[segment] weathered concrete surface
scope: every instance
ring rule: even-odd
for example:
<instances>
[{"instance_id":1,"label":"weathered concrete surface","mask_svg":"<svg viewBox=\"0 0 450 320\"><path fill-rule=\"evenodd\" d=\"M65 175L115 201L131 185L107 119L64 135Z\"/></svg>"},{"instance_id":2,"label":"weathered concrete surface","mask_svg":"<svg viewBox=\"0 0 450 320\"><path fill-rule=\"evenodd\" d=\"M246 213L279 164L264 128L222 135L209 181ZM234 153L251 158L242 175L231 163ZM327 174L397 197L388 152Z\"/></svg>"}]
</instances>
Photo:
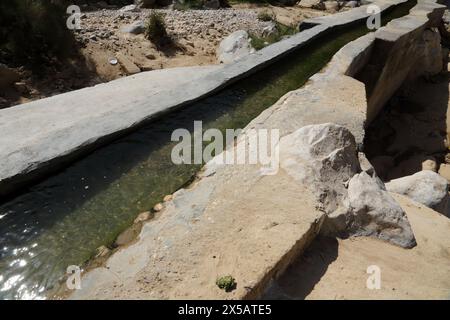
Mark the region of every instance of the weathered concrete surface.
<instances>
[{"instance_id":1,"label":"weathered concrete surface","mask_svg":"<svg viewBox=\"0 0 450 320\"><path fill-rule=\"evenodd\" d=\"M32 179L49 172L58 164L72 157L78 156L87 149L106 142L112 137L137 125L213 93L234 81L260 69L335 27L351 23L351 19L347 18L343 20L337 19L301 32L289 38L269 46L253 54L248 55L236 62L220 67L187 68L161 71L153 71L92 87L25 104L0 111L0 157L2 165L0 167L0 196L11 192ZM404 2L404 0L382 1L382 9ZM149 81L154 81L158 85L152 86ZM159 80L165 78L169 81Z\"/></svg>"},{"instance_id":2,"label":"weathered concrete surface","mask_svg":"<svg viewBox=\"0 0 450 320\"><path fill-rule=\"evenodd\" d=\"M368 167L364 160L362 166L359 161L366 158L358 154L354 137L346 128L334 124L327 123L306 126L289 135L283 137L280 141L280 166L297 181L308 188L316 196L316 200L322 211L326 213L326 217L321 232L329 235L346 237L353 236L367 236L376 237L406 248L412 248L416 243L411 228L403 210L388 193L382 181L376 177L365 172L361 172L361 167Z\"/></svg>"}]
</instances>

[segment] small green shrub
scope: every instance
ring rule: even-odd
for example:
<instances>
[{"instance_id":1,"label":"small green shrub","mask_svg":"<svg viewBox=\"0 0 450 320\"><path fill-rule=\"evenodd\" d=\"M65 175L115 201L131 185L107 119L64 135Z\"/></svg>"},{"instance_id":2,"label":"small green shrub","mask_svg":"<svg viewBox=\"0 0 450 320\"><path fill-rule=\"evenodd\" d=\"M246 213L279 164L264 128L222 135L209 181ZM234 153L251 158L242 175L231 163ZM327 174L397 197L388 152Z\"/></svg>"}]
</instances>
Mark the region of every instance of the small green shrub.
<instances>
[{"instance_id":1,"label":"small green shrub","mask_svg":"<svg viewBox=\"0 0 450 320\"><path fill-rule=\"evenodd\" d=\"M273 15L266 11L262 11L258 14L257 18L262 21L272 21L274 19Z\"/></svg>"},{"instance_id":2,"label":"small green shrub","mask_svg":"<svg viewBox=\"0 0 450 320\"><path fill-rule=\"evenodd\" d=\"M251 44L252 46L255 50L259 50L265 47L266 46L266 42L264 39L264 38L256 36L256 35L250 33L249 36L251 40Z\"/></svg>"},{"instance_id":3,"label":"small green shrub","mask_svg":"<svg viewBox=\"0 0 450 320\"><path fill-rule=\"evenodd\" d=\"M270 44L277 42L283 39L283 37L290 35L292 35L296 33L296 29L295 28L291 26L287 26L275 21L276 27L278 32L275 33L270 35L261 37L250 33L249 35L251 39L251 43L253 47L257 50L259 50Z\"/></svg>"},{"instance_id":4,"label":"small green shrub","mask_svg":"<svg viewBox=\"0 0 450 320\"><path fill-rule=\"evenodd\" d=\"M236 285L235 279L230 275L229 275L218 278L216 281L216 284L219 288L228 292L233 291L231 290L235 289Z\"/></svg>"},{"instance_id":5,"label":"small green shrub","mask_svg":"<svg viewBox=\"0 0 450 320\"><path fill-rule=\"evenodd\" d=\"M156 12L152 12L146 24L145 29L145 35L147 39L148 39L158 46L162 45L170 39L168 34L166 28L164 17L162 14Z\"/></svg>"}]
</instances>

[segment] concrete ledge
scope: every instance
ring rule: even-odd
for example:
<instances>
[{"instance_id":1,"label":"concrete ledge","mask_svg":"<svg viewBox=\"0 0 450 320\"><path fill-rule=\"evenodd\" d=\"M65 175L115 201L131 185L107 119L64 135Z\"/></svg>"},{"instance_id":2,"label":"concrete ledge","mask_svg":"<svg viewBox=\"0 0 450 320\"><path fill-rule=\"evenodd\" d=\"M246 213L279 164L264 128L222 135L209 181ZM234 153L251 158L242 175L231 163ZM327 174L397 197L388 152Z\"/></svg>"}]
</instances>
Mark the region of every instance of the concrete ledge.
<instances>
[{"instance_id":1,"label":"concrete ledge","mask_svg":"<svg viewBox=\"0 0 450 320\"><path fill-rule=\"evenodd\" d=\"M223 66L199 67L147 72L108 83L36 101L7 109L0 110L0 157L2 164L0 168L0 196L4 196L25 185L33 180L51 172L86 152L149 120L212 94L229 84L263 68L335 27L345 25L363 17L360 13L355 15L347 13L343 18L336 18L267 47L232 64ZM381 7L385 10L406 0L380 1Z\"/></svg>"}]
</instances>

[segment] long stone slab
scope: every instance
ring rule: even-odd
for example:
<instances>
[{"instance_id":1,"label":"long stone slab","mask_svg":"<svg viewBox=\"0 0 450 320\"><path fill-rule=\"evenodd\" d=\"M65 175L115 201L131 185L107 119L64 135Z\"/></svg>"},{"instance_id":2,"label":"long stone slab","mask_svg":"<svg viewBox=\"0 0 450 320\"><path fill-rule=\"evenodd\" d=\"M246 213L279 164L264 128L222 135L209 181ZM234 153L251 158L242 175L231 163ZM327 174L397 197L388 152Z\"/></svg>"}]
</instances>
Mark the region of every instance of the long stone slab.
<instances>
[{"instance_id":1,"label":"long stone slab","mask_svg":"<svg viewBox=\"0 0 450 320\"><path fill-rule=\"evenodd\" d=\"M330 25L335 26L344 25L357 22L361 20L366 19L375 13L370 6L375 4L379 8L381 13L393 6L392 5L392 1L388 0L382 0L378 1L374 1L370 4L364 5L353 9L348 11L341 12L331 15L316 17L303 20L299 25L299 29L302 30L315 26L320 25ZM396 4L407 2L407 0L401 0L396 2Z\"/></svg>"},{"instance_id":2,"label":"long stone slab","mask_svg":"<svg viewBox=\"0 0 450 320\"><path fill-rule=\"evenodd\" d=\"M173 70L153 71L129 77L97 86L59 95L6 109L0 110L0 196L3 196L68 162L85 152L142 123L214 93L225 86L261 69L292 51L304 45L335 27L348 24L352 21L348 17L342 21L338 19L314 27L267 47L232 64L221 66L189 68L178 68ZM404 0L378 0L383 10L406 1Z\"/></svg>"}]
</instances>

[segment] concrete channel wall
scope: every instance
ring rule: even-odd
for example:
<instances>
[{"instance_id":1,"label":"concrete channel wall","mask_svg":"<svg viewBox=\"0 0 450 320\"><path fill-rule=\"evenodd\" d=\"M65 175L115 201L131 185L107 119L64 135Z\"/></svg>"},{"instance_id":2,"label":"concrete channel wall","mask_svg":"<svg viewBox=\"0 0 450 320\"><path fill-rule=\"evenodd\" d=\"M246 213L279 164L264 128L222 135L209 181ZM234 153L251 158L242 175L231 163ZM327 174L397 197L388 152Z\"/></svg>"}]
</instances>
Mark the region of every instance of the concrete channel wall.
<instances>
[{"instance_id":1,"label":"concrete channel wall","mask_svg":"<svg viewBox=\"0 0 450 320\"><path fill-rule=\"evenodd\" d=\"M312 191L281 169L278 174L262 176L257 165L221 165L212 160L205 167L194 184L175 193L172 200L165 202L163 211L155 219L145 223L136 242L115 252L102 267L91 270L82 279L82 290L71 293L71 299L251 299L259 298L274 278L278 277L294 259L301 254L320 231L326 213L320 210ZM376 114L376 108L370 109L387 99L393 90L386 90L383 96L375 88L383 85L396 86L413 76L418 76L427 71L425 66L420 73L413 67L419 57L423 57L426 46L416 46L417 51L408 51L409 57L401 66L401 76L395 77L389 76L400 66L391 62L404 56L405 45L420 44L428 40L427 32L438 23L444 7L430 0L422 1L405 17L397 19L374 33L360 38L344 46L321 73L317 74L303 87L289 93L251 122L244 130L242 137L255 128L279 128L283 137L307 125L331 122L344 126L351 130L358 142L362 143L367 114ZM373 87L373 96L366 97L366 84L356 79L377 54L378 42L384 43L389 41L390 47L389 55L383 60L369 84ZM218 276L231 275L236 279L237 287L231 292L222 291L214 284Z\"/></svg>"},{"instance_id":2,"label":"concrete channel wall","mask_svg":"<svg viewBox=\"0 0 450 320\"><path fill-rule=\"evenodd\" d=\"M38 178L52 172L70 161L149 120L215 93L222 88L251 74L278 60L293 50L298 48L337 27L347 25L367 18L366 5L332 17L314 22L315 26L245 57L239 61L228 65L201 67L179 68L146 72L107 83L55 96L6 109L0 110L0 197L8 194ZM374 0L384 11L407 0Z\"/></svg>"}]
</instances>

